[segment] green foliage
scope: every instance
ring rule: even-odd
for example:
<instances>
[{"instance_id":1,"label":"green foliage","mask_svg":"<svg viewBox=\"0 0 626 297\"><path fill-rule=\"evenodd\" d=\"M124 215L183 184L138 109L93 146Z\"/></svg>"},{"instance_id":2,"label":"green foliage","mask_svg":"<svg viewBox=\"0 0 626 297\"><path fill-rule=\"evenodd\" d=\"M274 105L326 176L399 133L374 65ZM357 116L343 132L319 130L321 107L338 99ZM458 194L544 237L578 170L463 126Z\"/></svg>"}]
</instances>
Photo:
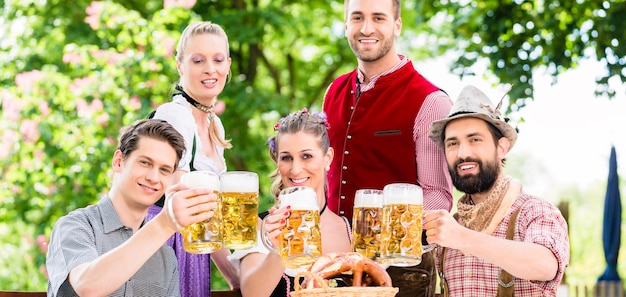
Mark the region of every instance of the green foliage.
<instances>
[{"instance_id":1,"label":"green foliage","mask_svg":"<svg viewBox=\"0 0 626 297\"><path fill-rule=\"evenodd\" d=\"M602 247L602 219L604 200L605 185L597 185L592 189L583 190L573 187L563 193L564 197L569 201L570 218L569 223L570 230L581 230L585 229L589 232L578 232L574 233L570 232L571 258L578 261L572 261L568 269L567 274L568 282L574 284L585 284L593 283L602 273L606 267ZM590 199L590 197L595 197L598 199Z\"/></svg>"},{"instance_id":2,"label":"green foliage","mask_svg":"<svg viewBox=\"0 0 626 297\"><path fill-rule=\"evenodd\" d=\"M418 10L422 13L418 20L425 31L437 35L438 52L452 49L457 57L452 67L452 71L460 76L471 75L496 76L500 83L513 85L510 95L510 110L517 110L525 106L526 100L533 99L533 71L540 70L553 76L555 82L559 74L578 65L581 58L596 58L606 66L606 72L597 77L597 94L615 95L615 91L608 86L609 78L616 78L622 83L626 82L626 73L623 69L626 62L626 48L621 43L626 38L626 33L623 29L626 25L626 2L621 0L561 1L556 0L540 1L521 0L459 1L438 1L416 0Z\"/></svg>"},{"instance_id":3,"label":"green foliage","mask_svg":"<svg viewBox=\"0 0 626 297\"><path fill-rule=\"evenodd\" d=\"M35 239L32 235L35 231L34 225L17 220L10 224L0 224L0 251L0 262L2 269L0 269L0 290L45 290L47 282L43 268L44 254L38 250Z\"/></svg>"},{"instance_id":4,"label":"green foliage","mask_svg":"<svg viewBox=\"0 0 626 297\"><path fill-rule=\"evenodd\" d=\"M604 271L606 267L602 243L602 226L604 202L606 190L606 183L597 183L586 189L581 189L573 185L566 190L562 190L562 199L569 202L569 225L570 235L571 257L570 266L566 272L567 280L568 284L580 286L581 285L589 286L595 284L598 278ZM623 277L626 273L626 251L626 237L622 235L620 252L618 258L617 270L619 275ZM625 189L621 187L622 197ZM622 223L622 231L624 224Z\"/></svg>"},{"instance_id":5,"label":"green foliage","mask_svg":"<svg viewBox=\"0 0 626 297\"><path fill-rule=\"evenodd\" d=\"M234 148L226 152L228 170L250 170L260 173L262 194L261 211L266 209L274 202L268 193L270 182L268 175L275 168L268 155L265 140L273 131L273 124L283 115L300 108L319 109L324 91L333 78L353 67L354 59L341 33L331 27L341 20L342 3L323 1L200 1L191 8L181 6L163 7L162 1L76 1L69 5L62 0L38 2L3 1L0 28L4 32L0 47L0 72L2 115L0 122L1 147L0 154L0 218L3 228L14 230L23 224L30 227L20 232L32 238L39 234L47 235L58 218L72 210L93 203L106 192L111 177L109 168L119 129L145 116L159 104L169 101L173 86L178 79L173 53L175 44L185 26L195 20L210 20L223 26L230 37L233 78L219 99L225 102L226 110L221 116ZM0 265L16 275L38 275L36 281L15 282L0 280L1 289L44 290L46 281L33 268L43 264L44 258L33 249L29 252L14 250L19 253L40 255L25 260L18 267L3 259Z\"/></svg>"},{"instance_id":6,"label":"green foliage","mask_svg":"<svg viewBox=\"0 0 626 297\"><path fill-rule=\"evenodd\" d=\"M272 0L199 1L190 9L179 6L165 8L162 0L88 1L0 1L0 106L0 235L3 251L0 256L0 290L46 290L45 275L38 269L46 260L35 242L37 235L48 235L55 221L71 210L94 203L107 189L111 178L109 168L120 128L144 117L159 104L169 101L173 85L179 80L172 50L184 27L193 20L210 20L223 26L230 37L233 76L220 98L227 106L221 117L234 147L226 152L228 170L250 170L260 173L262 194L261 210L267 209L273 202L268 190L271 182L268 175L275 168L268 156L265 142L277 120L289 112L305 107L319 111L324 91L333 78L354 68L356 63L343 34L343 1L310 0L306 1ZM516 84L511 94L516 108L523 108L525 98L532 98L532 70L543 66L554 76L573 66L593 48L596 56L607 63L607 74L598 81L603 85L612 75L624 79L623 65L626 48L618 45L624 36L625 9L622 1L543 2L519 1L471 1L462 5L454 1L416 1L403 1L403 30L398 49L413 59L437 56L453 48L459 55L453 71L461 76L475 73L496 75L502 83ZM571 271L583 267L594 267L600 261L575 247ZM572 213L578 221L586 222L593 210L584 206L582 197L576 203L585 214ZM594 242L587 233L572 236L576 245ZM215 278L214 289L226 288L222 279ZM476 69L477 62L487 59L487 69ZM596 264L590 266L579 265L580 258ZM609 89L601 87L600 92L612 93Z\"/></svg>"}]
</instances>

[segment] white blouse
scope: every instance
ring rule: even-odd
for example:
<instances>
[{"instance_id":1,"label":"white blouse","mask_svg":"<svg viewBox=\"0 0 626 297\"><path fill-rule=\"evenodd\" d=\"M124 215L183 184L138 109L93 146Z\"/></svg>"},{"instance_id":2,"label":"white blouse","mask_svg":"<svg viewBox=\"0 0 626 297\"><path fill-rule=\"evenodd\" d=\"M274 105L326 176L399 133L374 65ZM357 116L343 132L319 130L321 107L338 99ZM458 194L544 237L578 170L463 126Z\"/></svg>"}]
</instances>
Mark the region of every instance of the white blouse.
<instances>
[{"instance_id":1,"label":"white blouse","mask_svg":"<svg viewBox=\"0 0 626 297\"><path fill-rule=\"evenodd\" d=\"M157 109L154 118L166 120L169 123L184 137L186 149L181 160L180 160L178 169L190 172L190 163L192 159L192 150L195 136L196 143L194 163L193 165L196 170L205 170L220 174L226 171L226 165L224 157L224 148L215 144L215 149L222 164L222 170L218 171L219 166L215 163L214 159L207 156L203 153L202 144L198 135L198 126L195 121L191 110L192 106L182 95L178 94L173 96L173 101L160 105ZM218 127L220 137L224 138L225 130L219 117L215 116L214 122ZM208 116L207 123L210 123Z\"/></svg>"}]
</instances>

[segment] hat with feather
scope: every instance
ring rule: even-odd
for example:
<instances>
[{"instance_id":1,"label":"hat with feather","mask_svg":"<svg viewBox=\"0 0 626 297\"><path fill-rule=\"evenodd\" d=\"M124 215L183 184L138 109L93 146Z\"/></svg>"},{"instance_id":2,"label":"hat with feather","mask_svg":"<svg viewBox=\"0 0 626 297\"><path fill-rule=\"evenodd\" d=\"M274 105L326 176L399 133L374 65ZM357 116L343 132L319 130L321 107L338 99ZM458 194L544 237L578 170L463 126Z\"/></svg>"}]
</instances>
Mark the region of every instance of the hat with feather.
<instances>
[{"instance_id":1,"label":"hat with feather","mask_svg":"<svg viewBox=\"0 0 626 297\"><path fill-rule=\"evenodd\" d=\"M454 103L448 116L431 124L429 132L429 136L441 149L445 151L444 142L444 133L446 125L451 121L459 118L472 117L481 119L496 127L510 142L510 146L509 151L513 146L517 139L517 129L508 123L509 119L501 116L500 111L504 97L500 101L494 109L491 101L484 93L474 86L469 85L463 88L460 93L458 98Z\"/></svg>"}]
</instances>

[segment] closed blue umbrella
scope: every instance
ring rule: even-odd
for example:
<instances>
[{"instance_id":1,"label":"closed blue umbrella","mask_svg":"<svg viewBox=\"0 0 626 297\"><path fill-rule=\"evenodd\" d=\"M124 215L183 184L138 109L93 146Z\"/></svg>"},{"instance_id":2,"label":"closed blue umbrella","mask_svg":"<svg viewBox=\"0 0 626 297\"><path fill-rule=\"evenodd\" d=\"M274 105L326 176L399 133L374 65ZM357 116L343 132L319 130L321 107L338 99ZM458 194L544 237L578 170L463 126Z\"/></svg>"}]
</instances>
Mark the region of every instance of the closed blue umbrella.
<instances>
[{"instance_id":1,"label":"closed blue umbrella","mask_svg":"<svg viewBox=\"0 0 626 297\"><path fill-rule=\"evenodd\" d=\"M618 257L621 239L621 199L619 189L619 179L617 171L617 161L615 147L612 146L609 163L609 172L604 206L603 229L602 236L605 258L607 263L607 267L603 274L599 277L598 281L620 281L617 269Z\"/></svg>"}]
</instances>

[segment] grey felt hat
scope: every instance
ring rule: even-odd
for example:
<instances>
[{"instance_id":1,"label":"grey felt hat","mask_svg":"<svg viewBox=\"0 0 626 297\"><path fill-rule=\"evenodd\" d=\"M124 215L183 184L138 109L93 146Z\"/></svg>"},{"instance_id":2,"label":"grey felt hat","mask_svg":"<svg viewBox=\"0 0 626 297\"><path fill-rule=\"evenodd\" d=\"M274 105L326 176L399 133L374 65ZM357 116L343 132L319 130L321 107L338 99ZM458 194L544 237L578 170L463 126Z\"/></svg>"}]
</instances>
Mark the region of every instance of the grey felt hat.
<instances>
[{"instance_id":1,"label":"grey felt hat","mask_svg":"<svg viewBox=\"0 0 626 297\"><path fill-rule=\"evenodd\" d=\"M484 93L474 86L469 85L463 88L460 93L458 98L454 103L449 114L446 118L434 122L430 125L429 136L441 149L445 151L444 146L444 131L447 124L453 120L465 117L472 117L481 119L491 124L502 132L503 135L508 138L511 144L509 150L513 147L517 139L517 129L512 126L508 123L508 118L501 117L500 112L502 101L494 108L491 101Z\"/></svg>"}]
</instances>

